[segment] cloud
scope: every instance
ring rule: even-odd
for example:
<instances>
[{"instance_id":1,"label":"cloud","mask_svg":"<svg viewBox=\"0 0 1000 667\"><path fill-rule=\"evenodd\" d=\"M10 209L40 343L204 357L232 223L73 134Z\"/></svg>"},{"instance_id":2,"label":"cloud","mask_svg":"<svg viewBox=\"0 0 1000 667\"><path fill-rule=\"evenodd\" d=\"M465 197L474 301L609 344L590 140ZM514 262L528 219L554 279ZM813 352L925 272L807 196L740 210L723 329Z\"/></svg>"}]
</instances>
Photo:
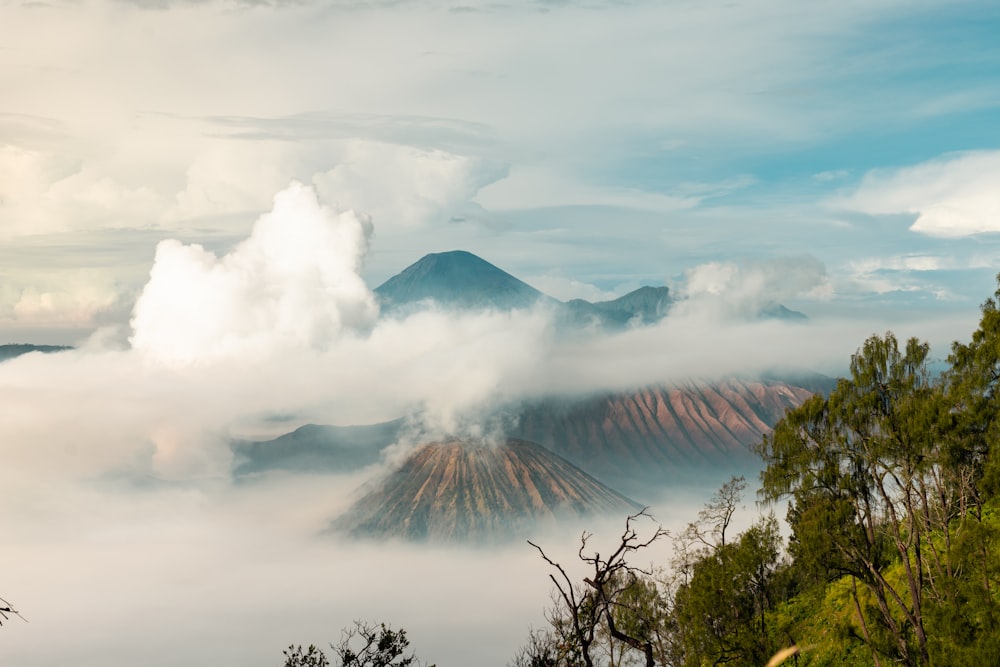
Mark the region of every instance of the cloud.
<instances>
[{"instance_id":1,"label":"cloud","mask_svg":"<svg viewBox=\"0 0 1000 667\"><path fill-rule=\"evenodd\" d=\"M236 485L229 480L229 439L273 433L272 415L289 415L288 429L304 421L341 424L370 423L417 412L424 416L423 433L457 431L486 436L505 408L534 397L622 389L649 383L754 372L777 364L840 369L866 335L888 328L887 320L845 321L818 318L803 325L713 319L714 309L689 309L652 326L609 336L559 337L546 311L461 313L426 311L402 320L375 320L370 294L358 275L370 232L360 217L322 206L311 187L297 182L275 196L273 210L258 219L249 237L222 257L177 241L164 242L134 311L133 348L104 347L98 338L74 352L26 356L0 364L1 521L5 531L5 569L13 576L0 594L18 605L32 622L4 627L5 657L26 667L60 664L134 665L137 654L151 667L179 664L273 665L288 643L326 643L355 618L382 620L407 629L420 656L459 665L475 654L483 664L504 665L548 603L547 570L532 550L518 544L485 550L356 543L316 537L373 471L358 476L276 475ZM823 284L821 267L807 257L755 265L707 265L690 273L689 300L722 299L728 312L740 304ZM589 521L540 538L554 556L571 562L580 529L595 530L594 545L615 540L622 526ZM671 490L656 516L681 528L704 499L690 500L689 490ZM928 322L892 323L899 336L928 335ZM936 319L935 337L971 323ZM470 603L488 612L468 614ZM428 614L426 599L439 603Z\"/></svg>"},{"instance_id":2,"label":"cloud","mask_svg":"<svg viewBox=\"0 0 1000 667\"><path fill-rule=\"evenodd\" d=\"M763 308L796 297L820 298L829 296L829 285L825 266L813 256L803 256L760 261L734 262L709 262L685 271L683 283L675 290L682 300L673 307L677 315L684 316L704 315L722 319L735 317L743 319L756 317Z\"/></svg>"},{"instance_id":3,"label":"cloud","mask_svg":"<svg viewBox=\"0 0 1000 667\"><path fill-rule=\"evenodd\" d=\"M153 189L143 186L129 187L95 165L78 161L55 152L0 145L0 236L9 237L27 234L42 234L91 227L107 227L142 224L151 220L150 212L156 210L160 202Z\"/></svg>"},{"instance_id":4,"label":"cloud","mask_svg":"<svg viewBox=\"0 0 1000 667\"><path fill-rule=\"evenodd\" d=\"M873 171L867 174L854 192L833 201L833 205L873 215L909 214L917 216L909 230L933 237L954 238L976 234L1000 232L1000 190L995 186L1000 179L1000 151L978 151L946 155L917 165L897 169Z\"/></svg>"},{"instance_id":5,"label":"cloud","mask_svg":"<svg viewBox=\"0 0 1000 667\"><path fill-rule=\"evenodd\" d=\"M132 348L159 360L185 362L218 356L251 359L276 347L324 347L344 332L360 331L370 326L378 312L372 295L358 274L372 228L365 218L353 212L338 213L320 204L312 188L296 182L275 196L273 210L258 220L250 237L221 259L197 245L184 245L175 241L163 241L158 247L150 279L134 307Z\"/></svg>"},{"instance_id":6,"label":"cloud","mask_svg":"<svg viewBox=\"0 0 1000 667\"><path fill-rule=\"evenodd\" d=\"M296 175L298 166L294 147L276 142L222 140L216 139L201 149L186 171L186 183L184 189L176 194L174 205L163 213L162 219L167 222L264 210L270 202L270 195L281 188Z\"/></svg>"},{"instance_id":7,"label":"cloud","mask_svg":"<svg viewBox=\"0 0 1000 667\"><path fill-rule=\"evenodd\" d=\"M529 276L524 279L526 283L548 295L563 301L574 299L583 299L593 302L597 302L615 299L622 294L611 291L601 289L595 285L553 274L546 274L535 276Z\"/></svg>"},{"instance_id":8,"label":"cloud","mask_svg":"<svg viewBox=\"0 0 1000 667\"><path fill-rule=\"evenodd\" d=\"M705 194L704 190L676 195L647 191L638 188L592 185L583 182L559 169L546 166L534 165L513 168L509 176L483 189L475 198L476 202L491 210L498 210L571 206L592 206L634 208L662 212L686 210L697 206Z\"/></svg>"},{"instance_id":9,"label":"cloud","mask_svg":"<svg viewBox=\"0 0 1000 667\"><path fill-rule=\"evenodd\" d=\"M341 208L364 211L371 215L377 228L415 227L444 222L468 209L470 200L484 186L504 176L505 166L482 159L459 155L438 149L428 149L364 140L351 140L345 144L334 168L314 174L312 180L321 195Z\"/></svg>"},{"instance_id":10,"label":"cloud","mask_svg":"<svg viewBox=\"0 0 1000 667\"><path fill-rule=\"evenodd\" d=\"M19 289L9 285L0 291L0 323L37 326L61 327L84 327L93 326L98 316L118 306L121 294L106 272L85 271L59 272L60 283L41 288L36 284L23 286Z\"/></svg>"}]
</instances>

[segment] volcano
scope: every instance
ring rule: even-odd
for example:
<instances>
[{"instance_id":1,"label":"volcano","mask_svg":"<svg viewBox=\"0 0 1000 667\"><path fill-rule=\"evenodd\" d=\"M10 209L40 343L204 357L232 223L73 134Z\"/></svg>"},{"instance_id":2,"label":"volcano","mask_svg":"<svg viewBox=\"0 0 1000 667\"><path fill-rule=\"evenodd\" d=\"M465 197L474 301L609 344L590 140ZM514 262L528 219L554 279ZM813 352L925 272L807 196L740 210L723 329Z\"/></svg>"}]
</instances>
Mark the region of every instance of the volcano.
<instances>
[{"instance_id":1,"label":"volcano","mask_svg":"<svg viewBox=\"0 0 1000 667\"><path fill-rule=\"evenodd\" d=\"M550 297L483 259L469 252L457 250L447 252L428 254L379 286L374 291L384 312L392 313L410 310L429 301L446 308L469 309L492 309L508 310L532 307L540 300L555 302Z\"/></svg>"},{"instance_id":2,"label":"volcano","mask_svg":"<svg viewBox=\"0 0 1000 667\"><path fill-rule=\"evenodd\" d=\"M333 530L361 537L400 538L412 541L492 541L519 535L538 522L570 517L632 513L641 508L635 502L606 486L561 457L534 443L510 438L499 445L477 444L454 440L426 444L416 450L380 484L361 498L332 525Z\"/></svg>"},{"instance_id":3,"label":"volcano","mask_svg":"<svg viewBox=\"0 0 1000 667\"><path fill-rule=\"evenodd\" d=\"M429 306L453 310L517 310L542 305L551 311L557 323L563 331L594 327L611 331L657 323L669 314L669 310L677 299L667 286L644 286L612 300L595 302L575 298L565 302L553 298L487 261L467 251L454 250L446 252L428 254L375 288L382 314L393 316L404 316ZM761 319L805 320L807 316L776 303L769 303L751 316Z\"/></svg>"},{"instance_id":4,"label":"volcano","mask_svg":"<svg viewBox=\"0 0 1000 667\"><path fill-rule=\"evenodd\" d=\"M405 315L431 304L451 310L518 310L543 305L550 309L561 326L569 328L596 325L610 329L620 329L630 325L655 323L665 316L673 300L667 287L642 287L616 299L593 303L579 298L563 302L547 295L487 261L469 252L458 250L427 255L374 289L383 313L390 315Z\"/></svg>"},{"instance_id":5,"label":"volcano","mask_svg":"<svg viewBox=\"0 0 1000 667\"><path fill-rule=\"evenodd\" d=\"M627 494L642 495L711 470L751 474L760 461L750 449L772 430L788 408L796 408L815 393L827 393L834 381L824 376L802 374L786 378L731 378L710 383L661 384L630 391L607 393L586 397L556 397L529 402L510 408L515 417L506 431L507 437L536 443ZM397 440L403 420L365 426L341 427L307 425L274 441L233 443L236 475L263 474L273 470L325 472L357 470L378 460L379 451Z\"/></svg>"}]
</instances>

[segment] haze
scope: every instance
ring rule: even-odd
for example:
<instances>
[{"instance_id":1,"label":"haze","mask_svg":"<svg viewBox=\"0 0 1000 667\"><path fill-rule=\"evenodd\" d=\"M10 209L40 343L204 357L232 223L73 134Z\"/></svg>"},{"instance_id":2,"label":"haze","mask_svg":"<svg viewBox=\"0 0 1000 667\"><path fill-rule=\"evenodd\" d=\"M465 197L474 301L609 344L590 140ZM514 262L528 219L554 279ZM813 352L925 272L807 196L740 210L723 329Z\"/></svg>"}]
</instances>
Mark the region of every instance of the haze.
<instances>
[{"instance_id":1,"label":"haze","mask_svg":"<svg viewBox=\"0 0 1000 667\"><path fill-rule=\"evenodd\" d=\"M505 665L548 603L547 570L521 541L495 549L355 543L319 534L383 464L354 475L270 475L246 484L231 480L231 439L276 436L304 423L367 424L417 413L423 433L482 434L517 401L794 368L838 375L866 336L887 331L929 340L938 359L971 333L1000 268L1000 8L988 2L637 2L205 2L83 1L0 3L0 343L68 344L77 349L53 355L31 354L0 364L1 594L29 618L0 627L0 663L15 665L277 665L288 643L327 645L353 618L382 620L407 629L418 656L442 666ZM432 309L401 319L381 319L372 289L427 253L468 249L557 299L610 299L642 285L668 285L679 300L662 323L613 333L560 331L546 309L456 314ZM673 528L690 521L713 488L651 490L652 513ZM547 529L537 537L568 561L584 526L614 539L619 521ZM804 322L757 319L756 310L774 301L807 314Z\"/></svg>"}]
</instances>

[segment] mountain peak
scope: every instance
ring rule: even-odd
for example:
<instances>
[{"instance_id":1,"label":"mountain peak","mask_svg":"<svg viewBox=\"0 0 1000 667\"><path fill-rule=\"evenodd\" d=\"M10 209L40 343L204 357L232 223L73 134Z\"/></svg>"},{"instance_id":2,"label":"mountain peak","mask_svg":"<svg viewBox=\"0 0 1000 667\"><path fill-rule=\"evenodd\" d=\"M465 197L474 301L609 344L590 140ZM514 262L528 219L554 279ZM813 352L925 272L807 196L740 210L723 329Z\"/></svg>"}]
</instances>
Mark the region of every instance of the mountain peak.
<instances>
[{"instance_id":1,"label":"mountain peak","mask_svg":"<svg viewBox=\"0 0 1000 667\"><path fill-rule=\"evenodd\" d=\"M485 260L467 251L455 250L446 252L428 254L385 282L374 290L384 310L390 312L419 302L432 301L447 307L470 308L495 308L506 309L532 307L539 299L547 298L541 292Z\"/></svg>"}]
</instances>

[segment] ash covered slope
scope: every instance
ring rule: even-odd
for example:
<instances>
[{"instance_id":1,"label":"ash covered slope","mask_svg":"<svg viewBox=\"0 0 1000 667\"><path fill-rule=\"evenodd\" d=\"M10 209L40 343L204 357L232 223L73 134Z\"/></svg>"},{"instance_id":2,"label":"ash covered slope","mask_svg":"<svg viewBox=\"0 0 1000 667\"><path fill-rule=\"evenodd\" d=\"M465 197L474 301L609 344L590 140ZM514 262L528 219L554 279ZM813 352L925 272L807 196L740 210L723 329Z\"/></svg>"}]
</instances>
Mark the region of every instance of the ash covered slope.
<instances>
[{"instance_id":1,"label":"ash covered slope","mask_svg":"<svg viewBox=\"0 0 1000 667\"><path fill-rule=\"evenodd\" d=\"M749 466L758 462L749 448L771 431L787 409L799 406L814 393L823 390L823 377L794 384L778 380L752 380L730 379L711 384L668 385L648 387L638 391L609 394L571 402L552 399L525 408L513 435L538 442L567 459L628 492L651 483L662 484L696 469Z\"/></svg>"},{"instance_id":2,"label":"ash covered slope","mask_svg":"<svg viewBox=\"0 0 1000 667\"><path fill-rule=\"evenodd\" d=\"M625 492L641 495L702 471L744 471L760 464L750 448L769 432L788 408L797 407L814 393L827 393L834 381L821 375L799 375L794 377L755 379L728 379L709 384L658 385L632 391L609 393L589 398L554 398L523 404L517 411L518 416L507 436L539 443L590 474ZM377 460L381 449L395 442L403 424L401 420L368 426L340 427L307 426L270 442L234 443L236 475L282 470L322 472L356 470Z\"/></svg>"},{"instance_id":3,"label":"ash covered slope","mask_svg":"<svg viewBox=\"0 0 1000 667\"><path fill-rule=\"evenodd\" d=\"M334 522L333 529L357 536L384 538L394 537L419 541L490 541L516 535L538 521L564 516L584 516L637 511L639 505L602 484L564 459L536 444L512 439L495 446L467 443L456 440L427 444L413 452L405 462L376 488L357 501L345 514Z\"/></svg>"}]
</instances>

